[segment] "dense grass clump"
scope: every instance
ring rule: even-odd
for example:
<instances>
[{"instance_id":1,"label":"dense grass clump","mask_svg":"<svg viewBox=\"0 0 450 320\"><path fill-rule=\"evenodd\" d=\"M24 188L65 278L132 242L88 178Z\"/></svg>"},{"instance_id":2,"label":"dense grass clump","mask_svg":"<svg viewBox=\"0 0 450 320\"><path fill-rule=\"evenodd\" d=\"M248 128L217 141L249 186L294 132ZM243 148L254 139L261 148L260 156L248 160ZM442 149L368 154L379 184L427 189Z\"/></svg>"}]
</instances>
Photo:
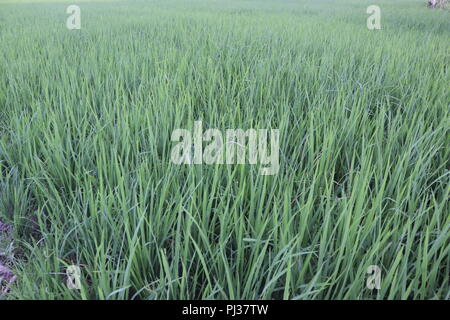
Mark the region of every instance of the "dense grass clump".
<instances>
[{"instance_id":1,"label":"dense grass clump","mask_svg":"<svg viewBox=\"0 0 450 320\"><path fill-rule=\"evenodd\" d=\"M14 262L10 266L18 277L7 298L44 299L398 299L450 299L449 111L450 107L450 12L427 9L423 0L377 1L382 13L382 30L370 31L366 27L368 1L282 1L262 0L120 1L80 2L82 30L68 30L65 26L67 1L30 2L1 0L0 9L0 219L14 227ZM202 120L205 128L275 128L280 130L280 169L277 175L261 176L257 165L174 165L170 160L172 130L192 127L195 120ZM82 266L82 290L68 290L64 270L74 264ZM366 289L367 269L372 264L382 268L381 290Z\"/></svg>"}]
</instances>

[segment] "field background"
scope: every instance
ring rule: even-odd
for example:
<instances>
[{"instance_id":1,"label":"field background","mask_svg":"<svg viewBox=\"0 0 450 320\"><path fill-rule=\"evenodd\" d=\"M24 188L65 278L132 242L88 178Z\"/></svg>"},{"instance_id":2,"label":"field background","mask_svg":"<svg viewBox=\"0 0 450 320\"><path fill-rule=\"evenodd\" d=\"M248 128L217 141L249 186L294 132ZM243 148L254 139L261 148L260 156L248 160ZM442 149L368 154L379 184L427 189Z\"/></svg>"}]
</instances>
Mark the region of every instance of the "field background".
<instances>
[{"instance_id":1,"label":"field background","mask_svg":"<svg viewBox=\"0 0 450 320\"><path fill-rule=\"evenodd\" d=\"M47 299L383 299L450 299L449 113L450 105L450 11L428 9L421 0L374 1L277 1L273 0L221 1L0 1L0 219L14 227L13 244L1 252L18 278L6 298ZM178 166L170 163L171 133L175 128L192 128L194 120L202 120L205 128L280 128L280 172L274 176L259 176L259 165ZM70 264L82 265L82 291L66 289L65 268ZM81 30L66 30L66 8L70 3L81 6ZM382 30L368 31L366 8L373 4L381 6ZM382 270L381 291L366 289L367 266L378 265Z\"/></svg>"}]
</instances>

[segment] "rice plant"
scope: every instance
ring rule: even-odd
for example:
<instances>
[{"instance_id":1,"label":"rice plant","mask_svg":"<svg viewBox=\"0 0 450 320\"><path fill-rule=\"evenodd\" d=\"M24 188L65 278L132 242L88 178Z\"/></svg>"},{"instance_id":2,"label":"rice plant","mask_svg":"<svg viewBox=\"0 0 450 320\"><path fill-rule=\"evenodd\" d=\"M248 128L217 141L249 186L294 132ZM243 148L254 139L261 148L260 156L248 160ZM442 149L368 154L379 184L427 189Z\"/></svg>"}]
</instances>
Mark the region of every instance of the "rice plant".
<instances>
[{"instance_id":1,"label":"rice plant","mask_svg":"<svg viewBox=\"0 0 450 320\"><path fill-rule=\"evenodd\" d=\"M36 1L0 0L0 220L13 228L12 240L0 242L9 252L8 266L17 277L3 298L10 299L450 299L450 147L450 16L448 10L430 10L422 0L375 1L382 13L381 30L366 29L368 0L344 0L340 1L210 0ZM259 167L245 164L176 164L170 161L174 129L191 128L200 120L205 128L279 129L279 171L273 175L260 175ZM66 8L73 3L81 8L81 30L66 29ZM73 264L81 268L81 289L68 289L66 269ZM380 289L367 289L368 266L381 268Z\"/></svg>"}]
</instances>

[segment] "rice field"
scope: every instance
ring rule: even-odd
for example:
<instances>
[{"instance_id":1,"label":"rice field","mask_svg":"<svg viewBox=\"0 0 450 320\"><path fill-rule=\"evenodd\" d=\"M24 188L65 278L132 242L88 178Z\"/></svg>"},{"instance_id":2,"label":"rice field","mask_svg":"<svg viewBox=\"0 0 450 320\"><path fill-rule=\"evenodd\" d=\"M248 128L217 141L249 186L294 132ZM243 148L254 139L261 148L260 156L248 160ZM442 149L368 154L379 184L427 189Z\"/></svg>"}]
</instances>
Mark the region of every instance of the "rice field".
<instances>
[{"instance_id":1,"label":"rice field","mask_svg":"<svg viewBox=\"0 0 450 320\"><path fill-rule=\"evenodd\" d=\"M0 231L0 262L16 276L0 299L450 299L450 10L428 9L422 0L314 0L209 0L22 1L0 0L0 225L9 226ZM196 121L202 121L203 129L279 129L279 170L273 175L260 175L260 164L177 164L171 161L174 129L193 129ZM68 30L66 8L73 3L81 9L81 30ZM367 29L367 6L374 4L381 8L381 30ZM75 265L81 269L80 287L76 291L67 286L67 268ZM381 278L378 289L367 288L369 266L379 267Z\"/></svg>"}]
</instances>

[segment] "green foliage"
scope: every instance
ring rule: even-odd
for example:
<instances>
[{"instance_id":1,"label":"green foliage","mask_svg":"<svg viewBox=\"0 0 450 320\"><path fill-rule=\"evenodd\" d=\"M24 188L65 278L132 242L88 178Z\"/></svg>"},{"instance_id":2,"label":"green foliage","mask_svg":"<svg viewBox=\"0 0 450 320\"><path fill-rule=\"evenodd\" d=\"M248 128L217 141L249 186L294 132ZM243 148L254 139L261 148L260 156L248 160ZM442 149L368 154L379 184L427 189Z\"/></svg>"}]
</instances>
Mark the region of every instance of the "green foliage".
<instances>
[{"instance_id":1,"label":"green foliage","mask_svg":"<svg viewBox=\"0 0 450 320\"><path fill-rule=\"evenodd\" d=\"M272 1L266 0L224 1L144 1L80 2L82 30L65 29L67 2L0 3L0 218L14 224L16 245L20 248L13 270L19 277L8 298L37 299L450 299L449 117L450 89L450 21L448 11L427 10L422 1L377 1L382 13L382 30L370 31L366 27L368 1ZM172 130L191 126L195 120L202 120L205 128L280 128L280 170L277 176L261 176L257 165L173 165L170 160ZM65 283L64 268L74 263L82 266L83 290L69 290ZM382 270L381 291L366 289L367 266L378 265Z\"/></svg>"}]
</instances>

